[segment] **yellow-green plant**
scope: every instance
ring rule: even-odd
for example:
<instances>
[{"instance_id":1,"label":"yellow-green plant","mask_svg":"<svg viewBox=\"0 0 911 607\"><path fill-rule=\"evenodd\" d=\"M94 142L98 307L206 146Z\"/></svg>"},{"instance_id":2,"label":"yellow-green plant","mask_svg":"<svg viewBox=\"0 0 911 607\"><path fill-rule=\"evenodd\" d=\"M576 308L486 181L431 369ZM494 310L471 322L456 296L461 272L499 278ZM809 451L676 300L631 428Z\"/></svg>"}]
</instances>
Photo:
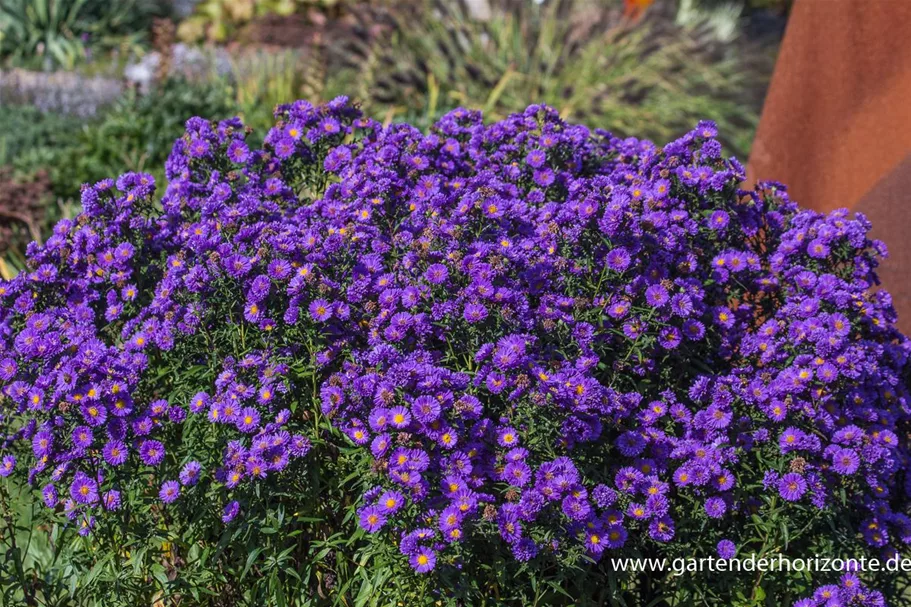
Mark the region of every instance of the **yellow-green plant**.
<instances>
[{"instance_id":1,"label":"yellow-green plant","mask_svg":"<svg viewBox=\"0 0 911 607\"><path fill-rule=\"evenodd\" d=\"M322 90L324 76L321 70L315 73L313 68L319 66L320 62L304 56L301 52L293 50L274 52L256 50L243 53L232 58L231 83L234 93L237 110L244 118L246 123L258 132L265 132L273 121L272 113L276 106L290 99L301 97L318 99Z\"/></svg>"},{"instance_id":2,"label":"yellow-green plant","mask_svg":"<svg viewBox=\"0 0 911 607\"><path fill-rule=\"evenodd\" d=\"M178 37L189 42L193 42L205 39L218 42L226 41L241 26L248 23L257 17L273 14L288 16L303 8L312 6L327 8L336 4L339 0L204 0L197 5L193 15L182 22L178 30Z\"/></svg>"}]
</instances>

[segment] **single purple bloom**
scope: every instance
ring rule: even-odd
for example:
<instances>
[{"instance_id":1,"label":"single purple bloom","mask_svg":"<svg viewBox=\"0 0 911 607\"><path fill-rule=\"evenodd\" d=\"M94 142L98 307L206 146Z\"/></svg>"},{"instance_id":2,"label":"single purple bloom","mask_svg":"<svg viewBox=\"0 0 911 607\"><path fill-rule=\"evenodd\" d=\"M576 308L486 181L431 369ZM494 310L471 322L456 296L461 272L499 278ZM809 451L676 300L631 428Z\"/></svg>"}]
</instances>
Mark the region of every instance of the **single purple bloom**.
<instances>
[{"instance_id":1,"label":"single purple bloom","mask_svg":"<svg viewBox=\"0 0 911 607\"><path fill-rule=\"evenodd\" d=\"M779 493L781 497L788 501L796 501L800 499L807 490L807 483L803 476L797 473L789 473L782 476L778 484Z\"/></svg>"},{"instance_id":2,"label":"single purple bloom","mask_svg":"<svg viewBox=\"0 0 911 607\"><path fill-rule=\"evenodd\" d=\"M202 468L201 463L194 461L190 461L183 467L179 475L179 479L182 485L187 486L194 486L199 480Z\"/></svg>"},{"instance_id":3,"label":"single purple bloom","mask_svg":"<svg viewBox=\"0 0 911 607\"><path fill-rule=\"evenodd\" d=\"M224 508L223 512L222 521L227 524L233 521L236 517L240 511L240 505L238 501L230 501Z\"/></svg>"},{"instance_id":4,"label":"single purple bloom","mask_svg":"<svg viewBox=\"0 0 911 607\"><path fill-rule=\"evenodd\" d=\"M70 494L72 498L76 503L90 505L98 501L98 491L97 482L93 479L83 472L79 471L75 475L70 488Z\"/></svg>"},{"instance_id":5,"label":"single purple bloom","mask_svg":"<svg viewBox=\"0 0 911 607\"><path fill-rule=\"evenodd\" d=\"M723 499L719 497L709 497L705 503L705 510L709 517L717 519L723 517L727 509L727 505Z\"/></svg>"},{"instance_id":6,"label":"single purple bloom","mask_svg":"<svg viewBox=\"0 0 911 607\"><path fill-rule=\"evenodd\" d=\"M716 550L719 558L724 559L732 559L736 554L736 545L731 540L723 539L718 542Z\"/></svg>"},{"instance_id":7,"label":"single purple bloom","mask_svg":"<svg viewBox=\"0 0 911 607\"><path fill-rule=\"evenodd\" d=\"M359 525L369 533L375 533L382 528L386 521L386 515L380 507L373 505L362 508L359 514Z\"/></svg>"},{"instance_id":8,"label":"single purple bloom","mask_svg":"<svg viewBox=\"0 0 911 607\"><path fill-rule=\"evenodd\" d=\"M7 477L11 475L15 467L17 462L16 457L11 455L7 455L2 458L2 462L0 462L0 477Z\"/></svg>"},{"instance_id":9,"label":"single purple bloom","mask_svg":"<svg viewBox=\"0 0 911 607\"><path fill-rule=\"evenodd\" d=\"M172 503L177 500L180 494L180 486L178 482L173 480L169 481L165 481L162 485L159 494L160 499L165 503L168 504Z\"/></svg>"},{"instance_id":10,"label":"single purple bloom","mask_svg":"<svg viewBox=\"0 0 911 607\"><path fill-rule=\"evenodd\" d=\"M323 299L317 299L310 304L308 310L312 317L319 322L324 322L330 318L332 314L330 303Z\"/></svg>"},{"instance_id":11,"label":"single purple bloom","mask_svg":"<svg viewBox=\"0 0 911 607\"><path fill-rule=\"evenodd\" d=\"M140 458L147 466L156 466L162 462L165 456L165 448L159 441L146 439L140 444L139 451Z\"/></svg>"},{"instance_id":12,"label":"single purple bloom","mask_svg":"<svg viewBox=\"0 0 911 607\"><path fill-rule=\"evenodd\" d=\"M102 452L105 460L110 466L120 466L127 460L128 454L128 449L125 443L119 440L112 440L105 444Z\"/></svg>"},{"instance_id":13,"label":"single purple bloom","mask_svg":"<svg viewBox=\"0 0 911 607\"><path fill-rule=\"evenodd\" d=\"M413 569L418 573L427 573L434 569L436 562L436 554L432 549L425 547L420 547L415 554L411 556L410 563Z\"/></svg>"}]
</instances>

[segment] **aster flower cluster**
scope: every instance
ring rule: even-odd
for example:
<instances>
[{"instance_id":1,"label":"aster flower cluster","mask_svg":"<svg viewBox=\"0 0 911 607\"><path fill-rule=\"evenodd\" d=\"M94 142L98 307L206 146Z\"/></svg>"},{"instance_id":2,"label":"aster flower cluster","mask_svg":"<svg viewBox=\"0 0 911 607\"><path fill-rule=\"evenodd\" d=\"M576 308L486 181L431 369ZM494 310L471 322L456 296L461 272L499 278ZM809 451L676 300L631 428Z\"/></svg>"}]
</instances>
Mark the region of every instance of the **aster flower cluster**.
<instances>
[{"instance_id":1,"label":"aster flower cluster","mask_svg":"<svg viewBox=\"0 0 911 607\"><path fill-rule=\"evenodd\" d=\"M839 578L839 583L826 585L817 588L811 596L797 601L793 605L793 607L820 607L841 606L846 607L850 606L861 607L884 607L886 603L884 596L880 592L868 589L854 573L846 573Z\"/></svg>"},{"instance_id":2,"label":"aster flower cluster","mask_svg":"<svg viewBox=\"0 0 911 607\"><path fill-rule=\"evenodd\" d=\"M249 149L241 121L190 120L166 167L169 185L155 210L151 177L131 174L84 189L82 216L59 224L46 245L30 247L30 271L0 286L0 379L9 434L3 448L28 441L35 461L2 460L2 474L26 464L31 481L46 480L47 504L56 506L61 483L79 514L109 500L111 469L132 458L154 468L174 446L161 438L169 427L203 420L224 446L211 469L200 455L159 483L161 501L173 502L203 474L230 489L281 471L310 447L298 403L318 399L320 415L372 460L357 519L366 531L395 542L417 572L428 572L473 537L499 537L519 560L573 545L594 559L629 542L671 543L683 526L732 520L757 506L744 487L761 483L792 508L835 508L840 491L851 490L863 515L858 529L876 549L897 550L910 543L907 360L911 343L894 328L895 314L886 291L871 292L883 245L867 238L867 220L840 211L827 216L799 210L779 183L742 191L743 166L722 156L714 125L706 123L665 147L565 123L548 107L534 106L501 122L484 125L480 113L456 109L425 134L407 125L381 126L341 99L320 107L301 101L279 108L262 150ZM211 386L187 386L185 403L162 401L152 383L158 360L179 355L225 359ZM228 344L213 333L220 325L237 332ZM705 514L700 522L686 518L694 501ZM238 515L239 504L231 500L224 512L226 522Z\"/></svg>"},{"instance_id":3,"label":"aster flower cluster","mask_svg":"<svg viewBox=\"0 0 911 607\"><path fill-rule=\"evenodd\" d=\"M227 359L215 383L216 390L213 398L201 391L191 399L190 410L195 413L205 413L209 422L228 426L252 438L248 441L238 438L228 441L220 468L216 471L215 478L230 489L247 480L265 478L269 472L279 472L285 469L291 460L306 455L310 448L310 440L302 434L291 434L286 428L292 413L288 408L280 408L269 421L264 416L275 411L275 405L289 389L289 382L284 378L287 373L287 365L271 363L264 353L254 352L237 361L232 358ZM198 477L199 469L195 467L189 469L185 466L181 473L181 482L186 485L185 475L195 481Z\"/></svg>"},{"instance_id":4,"label":"aster flower cluster","mask_svg":"<svg viewBox=\"0 0 911 607\"><path fill-rule=\"evenodd\" d=\"M257 314L257 305L267 298L272 285L266 269L249 277L244 238L233 230L254 213L270 214L276 207L268 202L244 215L223 207L214 213L169 207L177 192L193 192L192 181L174 178L173 189L164 196L165 213L152 212L155 183L150 175L132 173L82 188L83 213L75 220L60 221L46 244L29 248L30 271L0 286L3 307L0 313L0 377L3 405L4 451L23 443L31 447L28 483L41 483L44 503L51 509L60 505L85 535L94 527L94 511L120 509L122 487L142 474L153 474L161 503L171 504L207 475L228 490L282 470L311 449L308 437L289 432L291 383L285 361L293 351L274 340L256 340L262 348L216 348L212 328L222 324L235 326L222 300L212 301L217 289L244 287L247 304L237 313L267 335L273 322ZM190 119L186 138L178 141L168 171L205 153L208 145L223 145L234 160L247 153L238 121L226 121L214 129L206 120ZM162 373L182 364L219 363L222 369L208 383L178 386L185 395L177 403L161 398ZM221 454L184 452L181 426L209 425L223 447ZM11 475L18 460L13 454L2 458L2 475ZM225 509L226 520L234 517L240 505L233 501ZM193 199L200 208L221 194Z\"/></svg>"}]
</instances>

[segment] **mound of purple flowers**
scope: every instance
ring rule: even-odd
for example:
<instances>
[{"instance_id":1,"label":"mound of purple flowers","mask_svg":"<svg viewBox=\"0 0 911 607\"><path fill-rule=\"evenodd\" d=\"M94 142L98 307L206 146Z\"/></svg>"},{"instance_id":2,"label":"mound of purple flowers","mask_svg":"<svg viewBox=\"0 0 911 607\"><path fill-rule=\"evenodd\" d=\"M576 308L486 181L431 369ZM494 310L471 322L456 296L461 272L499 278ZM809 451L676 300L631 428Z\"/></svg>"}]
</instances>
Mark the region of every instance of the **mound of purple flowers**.
<instances>
[{"instance_id":1,"label":"mound of purple flowers","mask_svg":"<svg viewBox=\"0 0 911 607\"><path fill-rule=\"evenodd\" d=\"M159 438L171 426L205 421L222 440L214 471L194 461L154 486L164 503L179 501L204 474L229 489L281 470L308 451L307 423L285 403L317 397L327 421L370 454L375 487L362 496L359 524L370 533L388 533L420 573L470 537L498 535L521 561L542 551L576 547L595 559L630 542L672 542L696 503L711 526L759 507L747 487L761 485L795 508L834 508L843 489L855 496L859 528L870 545L888 552L911 543L907 384L909 341L894 328L895 314L886 291L871 291L883 245L868 238L865 218L800 211L778 183L740 191L743 167L722 157L714 126L707 123L664 147L564 123L551 108L539 107L486 126L478 113L457 109L424 134L407 125L381 126L339 99L319 108L303 101L280 108L263 150L250 150L241 121L190 120L166 167L170 183L156 210L151 177L133 174L84 188L82 216L59 224L45 246L30 248L30 270L0 287L0 371L9 439L33 445L34 461L4 464L4 469L28 464L30 480L43 483L49 507L64 499L78 516L103 506L124 480L111 473L129 459L156 468L174 446ZM155 389L156 360L184 351L226 359L213 385L186 386L186 402L161 401ZM319 378L319 395L301 394L293 378L304 366ZM211 337L221 325L237 329L230 345Z\"/></svg>"}]
</instances>

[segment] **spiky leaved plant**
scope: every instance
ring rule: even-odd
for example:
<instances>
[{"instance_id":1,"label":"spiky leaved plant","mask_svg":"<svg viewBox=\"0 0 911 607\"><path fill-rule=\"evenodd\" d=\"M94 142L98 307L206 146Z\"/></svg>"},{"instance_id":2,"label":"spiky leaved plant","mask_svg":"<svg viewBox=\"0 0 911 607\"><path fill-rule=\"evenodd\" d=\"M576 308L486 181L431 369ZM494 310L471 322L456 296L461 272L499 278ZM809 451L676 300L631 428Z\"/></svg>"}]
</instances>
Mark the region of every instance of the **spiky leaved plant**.
<instances>
[{"instance_id":1,"label":"spiky leaved plant","mask_svg":"<svg viewBox=\"0 0 911 607\"><path fill-rule=\"evenodd\" d=\"M667 140L684 132L698 116L707 116L719 123L728 135L724 143L734 154L745 157L757 120L763 92L771 70L771 57L735 58L700 26L676 26L672 6L655 3L640 21L625 19L621 3L592 0L493 0L489 19L474 19L464 2L417 0L404 9L393 10L385 15L395 21L394 32L369 51L371 62L365 62L360 82L365 108L380 115L391 105L399 117L430 120L456 105L484 109L491 118L501 118L534 100L556 106L564 117L608 128L616 132ZM377 9L352 11L365 22L376 19Z\"/></svg>"}]
</instances>

